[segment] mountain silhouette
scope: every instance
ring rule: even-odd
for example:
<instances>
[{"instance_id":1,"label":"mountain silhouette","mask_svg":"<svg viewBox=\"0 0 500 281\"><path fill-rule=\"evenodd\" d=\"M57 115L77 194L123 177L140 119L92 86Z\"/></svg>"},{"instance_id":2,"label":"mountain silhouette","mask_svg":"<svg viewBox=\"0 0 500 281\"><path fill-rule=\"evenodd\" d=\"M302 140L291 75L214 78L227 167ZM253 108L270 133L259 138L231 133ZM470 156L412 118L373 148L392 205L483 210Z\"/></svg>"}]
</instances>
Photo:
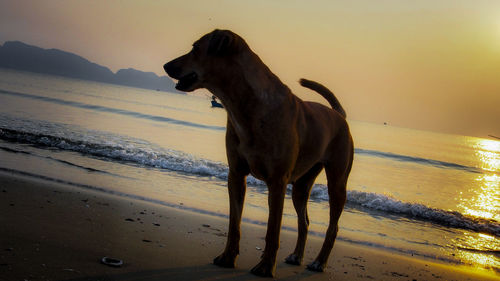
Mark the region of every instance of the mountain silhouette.
<instances>
[{"instance_id":1,"label":"mountain silhouette","mask_svg":"<svg viewBox=\"0 0 500 281\"><path fill-rule=\"evenodd\" d=\"M17 41L9 41L0 46L0 67L39 73L55 75L93 81L134 87L146 89L158 90L176 93L184 93L176 90L174 82L166 76L158 76L152 72L144 72L130 68L120 70L115 74L108 68L92 62L82 57L75 54L56 49L45 49L35 46L30 45Z\"/></svg>"}]
</instances>

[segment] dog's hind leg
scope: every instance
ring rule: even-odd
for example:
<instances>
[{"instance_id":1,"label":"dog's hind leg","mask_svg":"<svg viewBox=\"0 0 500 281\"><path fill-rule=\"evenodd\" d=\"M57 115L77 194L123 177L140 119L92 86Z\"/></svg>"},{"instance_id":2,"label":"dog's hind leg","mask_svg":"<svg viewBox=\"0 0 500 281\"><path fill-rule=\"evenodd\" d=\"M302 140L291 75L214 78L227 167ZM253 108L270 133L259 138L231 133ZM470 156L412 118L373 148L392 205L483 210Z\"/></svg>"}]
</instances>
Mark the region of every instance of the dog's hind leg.
<instances>
[{"instance_id":1,"label":"dog's hind leg","mask_svg":"<svg viewBox=\"0 0 500 281\"><path fill-rule=\"evenodd\" d=\"M307 237L309 222L307 211L307 204L310 194L311 189L316 178L323 168L323 164L319 163L312 167L309 171L300 178L293 184L292 195L293 204L297 214L298 220L298 236L296 246L294 252L288 256L285 260L286 263L294 265L300 265L302 261Z\"/></svg>"},{"instance_id":2,"label":"dog's hind leg","mask_svg":"<svg viewBox=\"0 0 500 281\"><path fill-rule=\"evenodd\" d=\"M342 176L334 172L332 167L328 165L325 165L325 169L328 181L328 187L330 210L330 217L329 226L326 233L323 245L318 255L314 261L306 267L312 271L323 272L332 249L338 232L338 221L343 210L346 200L346 187L347 177Z\"/></svg>"},{"instance_id":3,"label":"dog's hind leg","mask_svg":"<svg viewBox=\"0 0 500 281\"><path fill-rule=\"evenodd\" d=\"M346 129L345 137L338 137L335 143L332 143L329 161L325 163L325 171L327 176L330 211L330 220L323 245L318 255L315 260L306 267L310 270L322 272L326 266L327 261L333 247L338 231L338 222L346 201L347 194L346 187L348 178L352 165L354 150L352 139Z\"/></svg>"}]
</instances>

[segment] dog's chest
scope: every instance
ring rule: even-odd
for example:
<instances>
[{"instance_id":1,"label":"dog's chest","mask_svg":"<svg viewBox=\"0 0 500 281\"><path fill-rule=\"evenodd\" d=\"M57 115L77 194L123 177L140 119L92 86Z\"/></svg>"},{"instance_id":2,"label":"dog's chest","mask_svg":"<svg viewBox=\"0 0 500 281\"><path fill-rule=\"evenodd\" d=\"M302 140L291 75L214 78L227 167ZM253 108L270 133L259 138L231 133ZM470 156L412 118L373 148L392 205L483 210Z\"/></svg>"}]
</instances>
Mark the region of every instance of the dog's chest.
<instances>
[{"instance_id":1,"label":"dog's chest","mask_svg":"<svg viewBox=\"0 0 500 281\"><path fill-rule=\"evenodd\" d=\"M238 150L239 156L245 160L249 167L252 175L257 178L265 181L276 176L289 174L293 169L294 157L294 153L289 153L291 152L288 145L271 138L263 138L256 136L250 136L249 138L241 141L238 145Z\"/></svg>"},{"instance_id":2,"label":"dog's chest","mask_svg":"<svg viewBox=\"0 0 500 281\"><path fill-rule=\"evenodd\" d=\"M245 160L249 167L252 175L258 179L265 180L278 174L286 174L290 172L293 167L295 151L294 144L296 140L291 135L291 130L285 129L290 127L289 122L285 122L287 126L279 125L284 123L283 115L277 114L273 112L261 112L253 114L244 118L240 115L235 116L229 112L229 117L232 131L236 134L237 138L229 140L231 146L236 147L234 151L238 153L238 158Z\"/></svg>"}]
</instances>

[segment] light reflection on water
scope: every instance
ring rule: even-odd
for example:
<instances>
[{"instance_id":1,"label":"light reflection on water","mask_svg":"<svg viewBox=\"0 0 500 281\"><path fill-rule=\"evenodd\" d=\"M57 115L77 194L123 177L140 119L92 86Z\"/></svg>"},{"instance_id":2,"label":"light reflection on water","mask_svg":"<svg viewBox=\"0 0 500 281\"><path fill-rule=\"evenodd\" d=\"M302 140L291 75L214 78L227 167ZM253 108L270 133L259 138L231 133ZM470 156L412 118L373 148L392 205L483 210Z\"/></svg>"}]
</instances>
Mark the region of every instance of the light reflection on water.
<instances>
[{"instance_id":1,"label":"light reflection on water","mask_svg":"<svg viewBox=\"0 0 500 281\"><path fill-rule=\"evenodd\" d=\"M464 210L464 213L472 216L500 221L500 175L495 174L500 171L500 142L491 140L482 139L478 139L474 146L476 155L480 161L481 168L492 173L486 173L479 175L476 179L477 184L469 188L470 194L474 194L471 198L461 197L459 207Z\"/></svg>"},{"instance_id":2,"label":"light reflection on water","mask_svg":"<svg viewBox=\"0 0 500 281\"><path fill-rule=\"evenodd\" d=\"M489 140L485 139L478 139L476 146L475 144L476 154L480 160L483 165L481 168L488 171L495 172L500 172L500 141Z\"/></svg>"},{"instance_id":3,"label":"light reflection on water","mask_svg":"<svg viewBox=\"0 0 500 281\"><path fill-rule=\"evenodd\" d=\"M499 221L500 219L500 176L494 175L484 175L477 180L482 184L480 184L480 191L477 196L475 201L471 202L475 208L478 216Z\"/></svg>"},{"instance_id":4,"label":"light reflection on water","mask_svg":"<svg viewBox=\"0 0 500 281\"><path fill-rule=\"evenodd\" d=\"M491 268L499 272L500 268L500 242L496 237L480 233L464 233L463 239L454 239L450 242L457 248L456 255L462 262L486 268Z\"/></svg>"},{"instance_id":5,"label":"light reflection on water","mask_svg":"<svg viewBox=\"0 0 500 281\"><path fill-rule=\"evenodd\" d=\"M500 221L500 141L481 139L475 139L474 143L475 154L479 161L481 170L489 171L479 175L475 178L476 184L469 188L469 197L461 192L458 207L463 210L463 213L472 216L496 221ZM492 268L498 271L500 268L500 240L496 237L481 233L465 232L461 238L452 239L451 245L457 247L456 256L465 263Z\"/></svg>"}]
</instances>

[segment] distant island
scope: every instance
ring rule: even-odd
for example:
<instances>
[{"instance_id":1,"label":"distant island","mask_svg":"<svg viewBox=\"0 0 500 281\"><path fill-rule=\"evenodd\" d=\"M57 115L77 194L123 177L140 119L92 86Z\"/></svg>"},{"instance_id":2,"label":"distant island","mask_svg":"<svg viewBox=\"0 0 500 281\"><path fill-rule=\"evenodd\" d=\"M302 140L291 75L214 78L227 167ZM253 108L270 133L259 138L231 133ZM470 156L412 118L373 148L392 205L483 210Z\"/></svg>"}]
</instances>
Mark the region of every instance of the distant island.
<instances>
[{"instance_id":1,"label":"distant island","mask_svg":"<svg viewBox=\"0 0 500 281\"><path fill-rule=\"evenodd\" d=\"M0 67L5 68L68 77L133 87L185 94L175 89L175 84L171 79L166 76L159 76L152 72L144 72L130 68L126 69L121 69L114 73L108 68L92 62L82 57L75 54L56 49L45 49L35 46L30 45L17 41L9 41L0 46Z\"/></svg>"}]
</instances>

